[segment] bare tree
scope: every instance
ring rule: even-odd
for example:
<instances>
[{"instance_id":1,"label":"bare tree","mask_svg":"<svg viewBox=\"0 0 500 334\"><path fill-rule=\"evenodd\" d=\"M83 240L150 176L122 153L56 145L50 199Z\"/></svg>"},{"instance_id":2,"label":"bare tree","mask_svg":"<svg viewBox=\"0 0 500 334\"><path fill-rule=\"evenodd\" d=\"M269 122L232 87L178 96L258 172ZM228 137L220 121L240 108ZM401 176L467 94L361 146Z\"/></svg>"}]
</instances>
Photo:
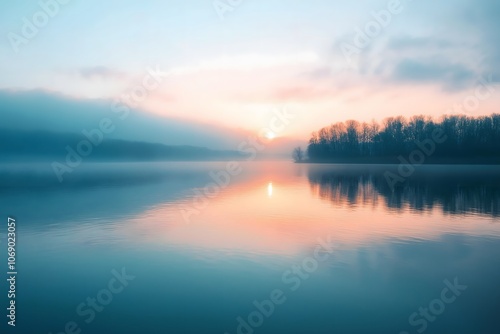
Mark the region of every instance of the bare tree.
<instances>
[{"instance_id":1,"label":"bare tree","mask_svg":"<svg viewBox=\"0 0 500 334\"><path fill-rule=\"evenodd\" d=\"M304 152L301 147L295 147L293 151L292 156L295 162L302 162L304 158Z\"/></svg>"}]
</instances>

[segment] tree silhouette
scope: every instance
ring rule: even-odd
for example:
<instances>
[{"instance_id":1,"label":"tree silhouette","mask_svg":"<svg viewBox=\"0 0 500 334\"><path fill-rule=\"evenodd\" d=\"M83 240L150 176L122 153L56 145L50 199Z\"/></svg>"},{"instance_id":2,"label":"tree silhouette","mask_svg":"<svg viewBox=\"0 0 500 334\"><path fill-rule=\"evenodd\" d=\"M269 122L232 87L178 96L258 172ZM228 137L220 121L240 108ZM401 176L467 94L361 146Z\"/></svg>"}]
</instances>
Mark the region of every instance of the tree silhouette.
<instances>
[{"instance_id":1,"label":"tree silhouette","mask_svg":"<svg viewBox=\"0 0 500 334\"><path fill-rule=\"evenodd\" d=\"M392 158L401 155L409 155L413 150L418 149L417 143L432 138L434 130L438 129L442 131L446 141L438 145L433 155L433 159L472 160L476 158L500 159L500 114L493 114L489 116L473 117L462 115L444 116L438 121L422 115L411 117L409 120L401 116L387 118L380 124L375 122L362 124L354 120L336 123L321 129L311 135L307 149L307 154L311 161L334 161L340 158Z\"/></svg>"},{"instance_id":2,"label":"tree silhouette","mask_svg":"<svg viewBox=\"0 0 500 334\"><path fill-rule=\"evenodd\" d=\"M296 147L293 151L292 156L295 162L302 162L304 159L305 154L304 150L300 147Z\"/></svg>"}]
</instances>

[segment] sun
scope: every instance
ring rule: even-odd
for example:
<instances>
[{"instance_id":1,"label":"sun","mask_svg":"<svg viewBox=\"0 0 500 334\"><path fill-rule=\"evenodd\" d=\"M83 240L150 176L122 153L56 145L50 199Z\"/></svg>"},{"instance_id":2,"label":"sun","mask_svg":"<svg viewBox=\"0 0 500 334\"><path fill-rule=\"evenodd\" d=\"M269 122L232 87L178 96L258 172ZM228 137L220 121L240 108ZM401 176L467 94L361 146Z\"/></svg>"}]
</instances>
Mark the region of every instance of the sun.
<instances>
[{"instance_id":1,"label":"sun","mask_svg":"<svg viewBox=\"0 0 500 334\"><path fill-rule=\"evenodd\" d=\"M272 140L276 138L276 134L270 131L268 133L267 131L266 137L267 139Z\"/></svg>"}]
</instances>

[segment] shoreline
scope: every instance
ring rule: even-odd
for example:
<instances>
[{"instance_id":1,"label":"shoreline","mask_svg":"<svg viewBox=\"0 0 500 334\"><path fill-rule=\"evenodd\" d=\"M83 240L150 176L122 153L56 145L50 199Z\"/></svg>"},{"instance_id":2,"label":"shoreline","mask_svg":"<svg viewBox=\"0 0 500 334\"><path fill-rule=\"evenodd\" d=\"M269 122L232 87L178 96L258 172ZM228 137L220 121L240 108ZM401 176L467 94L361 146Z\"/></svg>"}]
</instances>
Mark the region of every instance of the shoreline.
<instances>
[{"instance_id":1,"label":"shoreline","mask_svg":"<svg viewBox=\"0 0 500 334\"><path fill-rule=\"evenodd\" d=\"M385 164L394 165L405 164L396 157L384 158L344 158L321 160L306 160L294 163L301 164L375 164L383 165ZM500 165L500 158L490 158L464 159L440 158L438 159L428 159L423 163L415 166L424 165Z\"/></svg>"}]
</instances>

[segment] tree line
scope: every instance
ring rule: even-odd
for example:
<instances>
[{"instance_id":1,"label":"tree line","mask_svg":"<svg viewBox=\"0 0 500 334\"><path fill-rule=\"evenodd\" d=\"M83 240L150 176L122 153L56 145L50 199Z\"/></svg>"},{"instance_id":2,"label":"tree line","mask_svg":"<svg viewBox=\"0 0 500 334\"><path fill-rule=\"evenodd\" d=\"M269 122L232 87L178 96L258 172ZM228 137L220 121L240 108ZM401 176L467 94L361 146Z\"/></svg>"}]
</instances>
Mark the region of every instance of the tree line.
<instances>
[{"instance_id":1,"label":"tree line","mask_svg":"<svg viewBox=\"0 0 500 334\"><path fill-rule=\"evenodd\" d=\"M469 159L478 157L489 158L500 158L500 114L493 114L489 116L473 117L461 115L444 116L437 121L428 116L414 116L409 119L401 116L387 118L380 124L374 121L369 123L350 120L333 124L313 133L309 141L307 152L310 161L327 161L342 158L387 158L410 154L414 150L419 148L418 144L431 138L437 129L441 132L444 142L438 144L436 150L433 154L433 158Z\"/></svg>"}]
</instances>

